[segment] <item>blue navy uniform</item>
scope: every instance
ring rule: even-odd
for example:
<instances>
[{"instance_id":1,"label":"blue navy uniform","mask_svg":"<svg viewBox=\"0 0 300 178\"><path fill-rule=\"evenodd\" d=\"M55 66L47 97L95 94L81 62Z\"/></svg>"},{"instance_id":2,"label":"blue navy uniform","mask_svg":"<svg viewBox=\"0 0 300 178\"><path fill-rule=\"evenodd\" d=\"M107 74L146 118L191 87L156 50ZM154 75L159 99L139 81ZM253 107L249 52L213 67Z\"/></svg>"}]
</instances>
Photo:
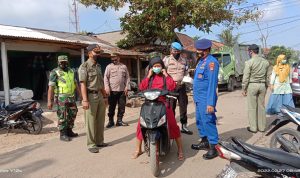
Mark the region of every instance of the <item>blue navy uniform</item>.
<instances>
[{"instance_id":1,"label":"blue navy uniform","mask_svg":"<svg viewBox=\"0 0 300 178\"><path fill-rule=\"evenodd\" d=\"M216 117L215 113L207 113L207 106L211 106L215 107L217 102L217 93L216 91L218 83L218 79L219 65L218 60L211 55L209 55L204 59L200 59L195 71L194 78L193 92L194 96L194 101L196 105L196 124L199 131L200 138L207 137L209 144L218 144L218 133L216 125Z\"/></svg>"}]
</instances>

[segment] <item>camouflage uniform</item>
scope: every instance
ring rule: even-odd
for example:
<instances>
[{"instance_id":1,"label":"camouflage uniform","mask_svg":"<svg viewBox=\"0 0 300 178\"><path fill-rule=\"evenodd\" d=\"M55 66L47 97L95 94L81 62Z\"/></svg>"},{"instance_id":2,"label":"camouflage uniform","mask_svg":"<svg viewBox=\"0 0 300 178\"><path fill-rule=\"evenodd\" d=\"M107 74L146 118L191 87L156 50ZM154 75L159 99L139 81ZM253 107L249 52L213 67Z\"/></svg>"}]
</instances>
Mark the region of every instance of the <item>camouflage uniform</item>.
<instances>
[{"instance_id":1,"label":"camouflage uniform","mask_svg":"<svg viewBox=\"0 0 300 178\"><path fill-rule=\"evenodd\" d=\"M58 71L61 75L63 75L63 71L59 67L52 70L49 77L49 86L54 86L55 88L55 101L57 105L57 106L58 126L59 130L72 129L74 125L74 121L76 117L78 111L75 100L75 95L71 96L66 95L62 94L59 94L57 86L58 86L58 80L63 80L57 74ZM68 68L67 71L68 71L73 69ZM76 82L75 78L74 77L74 82Z\"/></svg>"}]
</instances>

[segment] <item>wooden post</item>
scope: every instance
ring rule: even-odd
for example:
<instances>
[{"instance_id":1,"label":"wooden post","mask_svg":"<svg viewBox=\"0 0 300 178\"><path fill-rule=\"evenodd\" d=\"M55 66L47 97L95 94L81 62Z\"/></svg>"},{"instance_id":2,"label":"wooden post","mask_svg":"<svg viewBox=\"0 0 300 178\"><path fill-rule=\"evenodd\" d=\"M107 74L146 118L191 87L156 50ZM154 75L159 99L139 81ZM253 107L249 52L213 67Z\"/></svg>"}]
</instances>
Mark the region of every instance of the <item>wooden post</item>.
<instances>
[{"instance_id":1,"label":"wooden post","mask_svg":"<svg viewBox=\"0 0 300 178\"><path fill-rule=\"evenodd\" d=\"M8 105L10 102L10 96L9 77L8 70L7 55L6 46L5 42L1 42L1 58L2 64L3 78L3 82L5 97L5 105Z\"/></svg>"},{"instance_id":2,"label":"wooden post","mask_svg":"<svg viewBox=\"0 0 300 178\"><path fill-rule=\"evenodd\" d=\"M139 85L141 81L140 76L141 78L140 69L140 59L141 58L137 57L137 67L138 81L137 79L138 85Z\"/></svg>"},{"instance_id":3,"label":"wooden post","mask_svg":"<svg viewBox=\"0 0 300 178\"><path fill-rule=\"evenodd\" d=\"M81 51L81 63L84 63L85 58L84 60L85 57L84 54L84 48L82 48Z\"/></svg>"}]
</instances>

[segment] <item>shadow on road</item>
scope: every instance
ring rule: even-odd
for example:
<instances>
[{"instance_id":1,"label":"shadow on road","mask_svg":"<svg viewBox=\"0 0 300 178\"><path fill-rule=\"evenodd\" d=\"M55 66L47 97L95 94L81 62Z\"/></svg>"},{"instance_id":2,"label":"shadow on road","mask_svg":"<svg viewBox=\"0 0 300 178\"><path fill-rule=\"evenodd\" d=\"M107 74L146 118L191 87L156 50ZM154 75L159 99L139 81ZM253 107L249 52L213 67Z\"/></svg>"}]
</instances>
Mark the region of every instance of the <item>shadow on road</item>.
<instances>
[{"instance_id":1,"label":"shadow on road","mask_svg":"<svg viewBox=\"0 0 300 178\"><path fill-rule=\"evenodd\" d=\"M227 132L225 132L219 135L220 140L225 141L231 141L230 138L232 137L236 137L246 142L248 140L254 135L253 133L249 132L248 131L246 128L236 128L238 129L234 129Z\"/></svg>"},{"instance_id":2,"label":"shadow on road","mask_svg":"<svg viewBox=\"0 0 300 178\"><path fill-rule=\"evenodd\" d=\"M4 165L9 163L13 161L15 161L20 158L27 154L28 154L34 150L39 148L43 146L45 144L41 143L38 143L40 144L36 144L24 147L10 152L6 153L0 155L0 166L3 167L4 167Z\"/></svg>"}]
</instances>

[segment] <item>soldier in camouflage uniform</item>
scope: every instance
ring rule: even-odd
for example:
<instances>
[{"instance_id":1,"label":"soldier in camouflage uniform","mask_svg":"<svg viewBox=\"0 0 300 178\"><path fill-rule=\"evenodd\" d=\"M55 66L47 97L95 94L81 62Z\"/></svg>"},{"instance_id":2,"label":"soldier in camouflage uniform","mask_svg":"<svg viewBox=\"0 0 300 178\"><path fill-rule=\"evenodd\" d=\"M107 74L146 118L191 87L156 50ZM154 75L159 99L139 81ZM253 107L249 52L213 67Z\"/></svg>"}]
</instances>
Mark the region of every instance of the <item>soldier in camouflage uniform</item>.
<instances>
[{"instance_id":1,"label":"soldier in camouflage uniform","mask_svg":"<svg viewBox=\"0 0 300 178\"><path fill-rule=\"evenodd\" d=\"M57 105L58 127L60 131L60 140L65 141L69 141L72 139L69 137L76 137L79 135L73 132L72 129L74 125L74 121L76 117L78 109L77 109L75 97L76 83L74 72L71 68L68 67L68 57L64 55L60 55L58 58L58 67L52 70L49 77L48 103L48 109L52 109L53 105L53 93L55 97L54 101L55 101Z\"/></svg>"}]
</instances>

